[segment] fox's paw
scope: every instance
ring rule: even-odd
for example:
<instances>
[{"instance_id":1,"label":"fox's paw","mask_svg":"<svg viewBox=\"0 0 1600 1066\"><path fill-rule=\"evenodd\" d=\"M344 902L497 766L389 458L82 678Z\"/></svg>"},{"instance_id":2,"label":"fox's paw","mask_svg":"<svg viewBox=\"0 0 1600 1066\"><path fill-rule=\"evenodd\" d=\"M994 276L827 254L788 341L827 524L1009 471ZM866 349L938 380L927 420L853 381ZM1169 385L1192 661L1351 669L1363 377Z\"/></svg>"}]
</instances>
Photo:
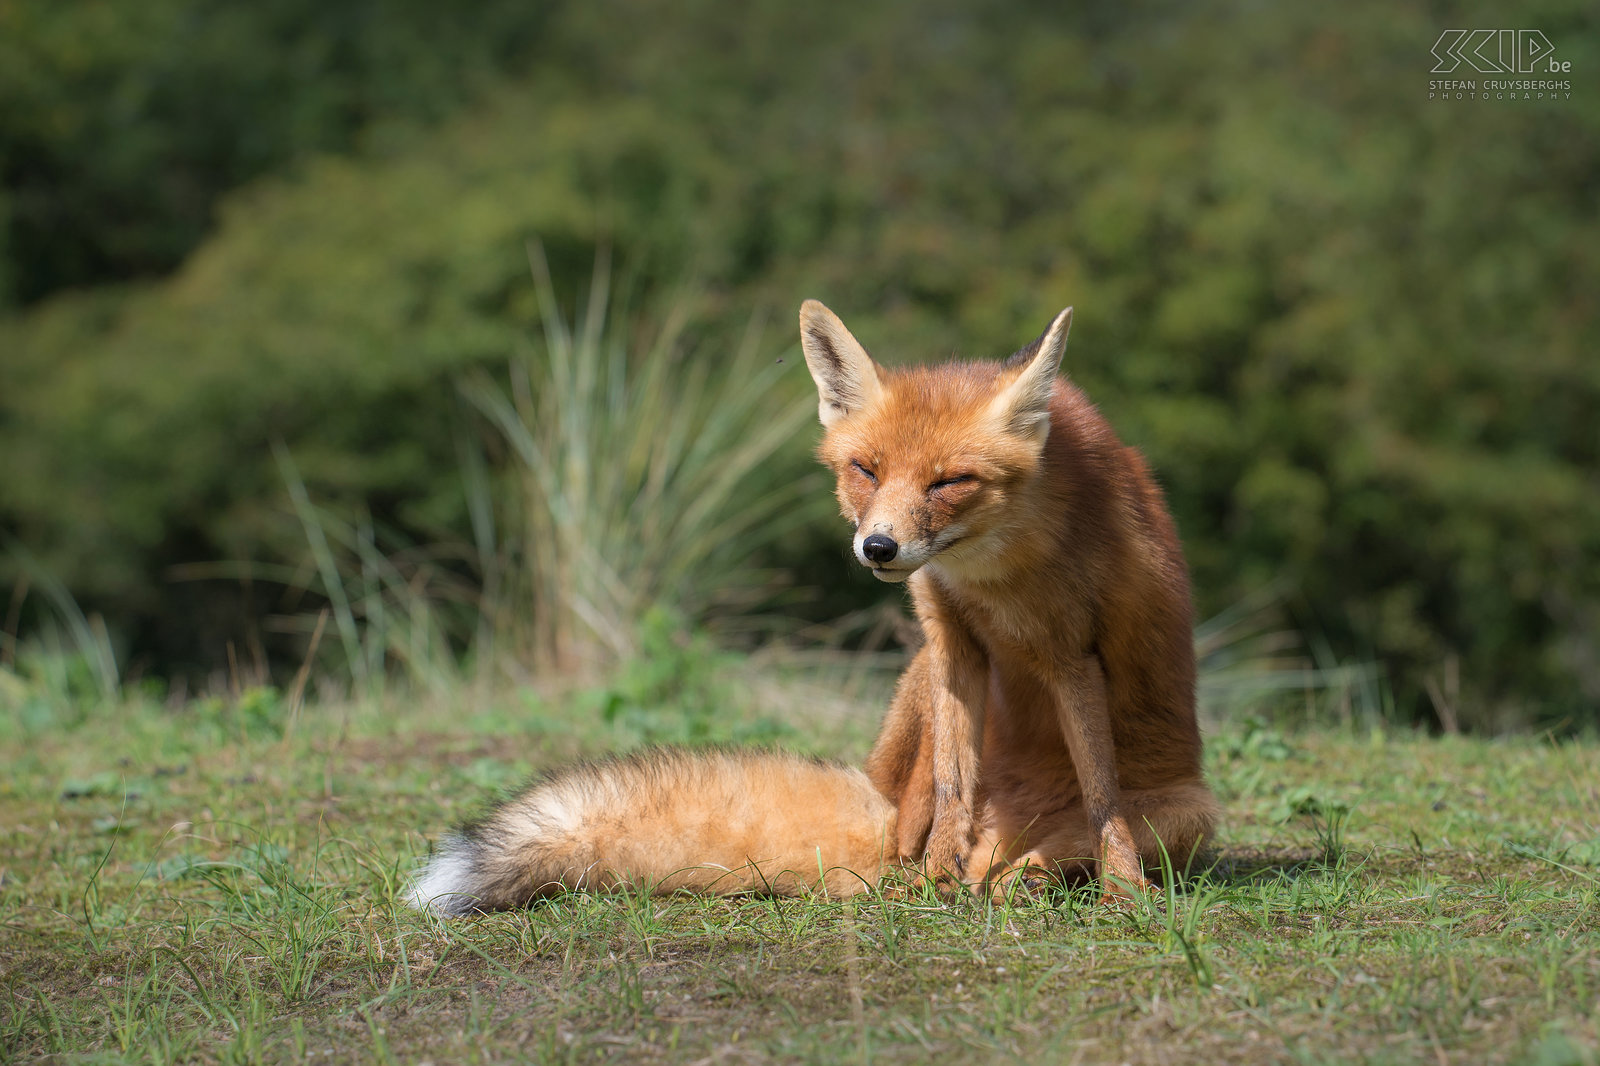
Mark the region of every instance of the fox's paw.
<instances>
[{"instance_id":1,"label":"fox's paw","mask_svg":"<svg viewBox=\"0 0 1600 1066\"><path fill-rule=\"evenodd\" d=\"M918 861L908 856L901 856L887 867L877 886L877 890L881 897L887 900L907 901L915 898L921 893L923 885L928 882Z\"/></svg>"},{"instance_id":2,"label":"fox's paw","mask_svg":"<svg viewBox=\"0 0 1600 1066\"><path fill-rule=\"evenodd\" d=\"M1023 902L1039 899L1056 882L1056 878L1048 868L1040 864L1028 861L1019 862L988 882L988 889L991 900L997 903L1008 901Z\"/></svg>"},{"instance_id":3,"label":"fox's paw","mask_svg":"<svg viewBox=\"0 0 1600 1066\"><path fill-rule=\"evenodd\" d=\"M936 824L930 834L922 865L925 877L934 880L936 884L960 885L966 880L967 870L966 856L971 846L971 831L961 827Z\"/></svg>"},{"instance_id":4,"label":"fox's paw","mask_svg":"<svg viewBox=\"0 0 1600 1066\"><path fill-rule=\"evenodd\" d=\"M1102 871L1101 883L1103 891L1099 902L1103 906L1125 911L1135 910L1143 903L1148 903L1158 897L1153 884L1140 873L1135 880L1122 877Z\"/></svg>"},{"instance_id":5,"label":"fox's paw","mask_svg":"<svg viewBox=\"0 0 1600 1066\"><path fill-rule=\"evenodd\" d=\"M933 884L937 893L946 901L953 901L961 899L967 893L967 884L959 874L941 873L933 877Z\"/></svg>"},{"instance_id":6,"label":"fox's paw","mask_svg":"<svg viewBox=\"0 0 1600 1066\"><path fill-rule=\"evenodd\" d=\"M921 859L914 861L904 860L902 884L909 893L916 894L926 893L930 888L939 896L948 901L964 893L967 887L966 864L959 854L941 862L932 858L931 854L925 854Z\"/></svg>"},{"instance_id":7,"label":"fox's paw","mask_svg":"<svg viewBox=\"0 0 1600 1066\"><path fill-rule=\"evenodd\" d=\"M953 872L947 869L936 869L923 864L916 867L906 885L910 893L919 893L931 888L939 896L947 901L957 898L967 890L967 884L959 872Z\"/></svg>"},{"instance_id":8,"label":"fox's paw","mask_svg":"<svg viewBox=\"0 0 1600 1066\"><path fill-rule=\"evenodd\" d=\"M1102 903L1106 904L1146 897L1150 894L1152 886L1146 875L1138 852L1124 818L1119 815L1108 819L1101 831L1102 851L1099 873L1103 890Z\"/></svg>"},{"instance_id":9,"label":"fox's paw","mask_svg":"<svg viewBox=\"0 0 1600 1066\"><path fill-rule=\"evenodd\" d=\"M1121 868L1113 868L1112 863L1102 863L1100 873L1102 891L1101 904L1128 907L1141 900L1147 899L1154 893L1154 887L1145 875L1143 869L1137 864L1118 864Z\"/></svg>"}]
</instances>

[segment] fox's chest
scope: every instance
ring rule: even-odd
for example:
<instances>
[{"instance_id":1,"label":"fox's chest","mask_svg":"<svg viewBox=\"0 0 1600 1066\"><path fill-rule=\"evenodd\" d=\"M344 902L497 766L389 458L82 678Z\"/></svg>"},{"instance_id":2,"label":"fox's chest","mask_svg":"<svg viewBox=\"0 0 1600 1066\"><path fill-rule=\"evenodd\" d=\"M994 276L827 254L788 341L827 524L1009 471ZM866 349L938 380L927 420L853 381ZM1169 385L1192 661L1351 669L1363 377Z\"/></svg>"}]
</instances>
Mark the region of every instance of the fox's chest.
<instances>
[{"instance_id":1,"label":"fox's chest","mask_svg":"<svg viewBox=\"0 0 1600 1066\"><path fill-rule=\"evenodd\" d=\"M1096 629L1092 609L1083 599L1042 587L1022 590L1012 596L970 595L954 600L955 619L989 659L992 671L1006 675L1028 675L1042 680L1056 673L1061 662L1091 653Z\"/></svg>"}]
</instances>

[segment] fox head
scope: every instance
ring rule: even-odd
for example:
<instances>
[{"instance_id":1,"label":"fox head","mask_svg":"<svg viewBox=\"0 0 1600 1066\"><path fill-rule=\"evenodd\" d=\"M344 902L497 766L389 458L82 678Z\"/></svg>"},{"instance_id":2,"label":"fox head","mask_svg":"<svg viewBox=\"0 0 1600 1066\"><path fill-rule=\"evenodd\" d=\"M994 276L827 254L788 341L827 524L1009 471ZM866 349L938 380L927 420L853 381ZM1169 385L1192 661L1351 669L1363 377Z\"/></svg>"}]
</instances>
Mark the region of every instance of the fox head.
<instances>
[{"instance_id":1,"label":"fox head","mask_svg":"<svg viewBox=\"0 0 1600 1066\"><path fill-rule=\"evenodd\" d=\"M980 575L998 561L1029 522L1019 503L1038 470L1050 427L1050 403L1073 312L1069 307L1058 314L1039 338L1004 362L954 363L891 369L879 366L833 312L816 300L807 300L799 310L803 352L819 393L819 414L825 430L817 455L835 473L842 514L855 524L854 555L882 581L900 582L934 559L949 570Z\"/></svg>"}]
</instances>

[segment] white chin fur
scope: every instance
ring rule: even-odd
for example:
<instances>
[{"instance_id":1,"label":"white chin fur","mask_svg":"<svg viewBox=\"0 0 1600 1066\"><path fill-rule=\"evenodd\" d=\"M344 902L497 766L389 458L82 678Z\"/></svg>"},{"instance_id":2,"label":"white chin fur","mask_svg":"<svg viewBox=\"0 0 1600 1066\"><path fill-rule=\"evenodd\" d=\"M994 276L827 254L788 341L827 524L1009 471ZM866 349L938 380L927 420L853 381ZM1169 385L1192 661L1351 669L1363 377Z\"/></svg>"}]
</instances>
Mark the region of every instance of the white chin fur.
<instances>
[{"instance_id":1,"label":"white chin fur","mask_svg":"<svg viewBox=\"0 0 1600 1066\"><path fill-rule=\"evenodd\" d=\"M872 573L878 580L888 583L902 583L908 580L914 570L908 569L887 569L873 568Z\"/></svg>"}]
</instances>

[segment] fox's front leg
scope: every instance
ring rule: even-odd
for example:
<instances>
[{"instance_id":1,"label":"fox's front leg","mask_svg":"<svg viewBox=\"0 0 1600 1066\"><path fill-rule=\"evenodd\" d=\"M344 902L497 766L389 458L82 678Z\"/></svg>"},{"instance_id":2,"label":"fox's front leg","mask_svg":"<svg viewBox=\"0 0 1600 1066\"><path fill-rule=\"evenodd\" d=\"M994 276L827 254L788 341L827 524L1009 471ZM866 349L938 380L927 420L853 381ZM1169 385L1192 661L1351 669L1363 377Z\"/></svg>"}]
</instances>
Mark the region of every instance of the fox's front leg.
<instances>
[{"instance_id":1,"label":"fox's front leg","mask_svg":"<svg viewBox=\"0 0 1600 1066\"><path fill-rule=\"evenodd\" d=\"M864 767L874 786L897 807L896 858L912 865L923 856L933 819L932 746L929 712L933 701L933 681L930 674L928 645L923 645L901 676L877 739Z\"/></svg>"},{"instance_id":2,"label":"fox's front leg","mask_svg":"<svg viewBox=\"0 0 1600 1066\"><path fill-rule=\"evenodd\" d=\"M1095 843L1105 899L1125 898L1148 885L1134 839L1122 807L1103 668L1097 656L1086 656L1063 665L1053 680L1058 717L1076 771L1089 824L1090 837Z\"/></svg>"},{"instance_id":3,"label":"fox's front leg","mask_svg":"<svg viewBox=\"0 0 1600 1066\"><path fill-rule=\"evenodd\" d=\"M989 671L987 658L965 630L945 618L923 618L928 640L929 719L932 753L932 822L924 856L925 872L929 877L964 879L966 858L973 844L976 799Z\"/></svg>"}]
</instances>

